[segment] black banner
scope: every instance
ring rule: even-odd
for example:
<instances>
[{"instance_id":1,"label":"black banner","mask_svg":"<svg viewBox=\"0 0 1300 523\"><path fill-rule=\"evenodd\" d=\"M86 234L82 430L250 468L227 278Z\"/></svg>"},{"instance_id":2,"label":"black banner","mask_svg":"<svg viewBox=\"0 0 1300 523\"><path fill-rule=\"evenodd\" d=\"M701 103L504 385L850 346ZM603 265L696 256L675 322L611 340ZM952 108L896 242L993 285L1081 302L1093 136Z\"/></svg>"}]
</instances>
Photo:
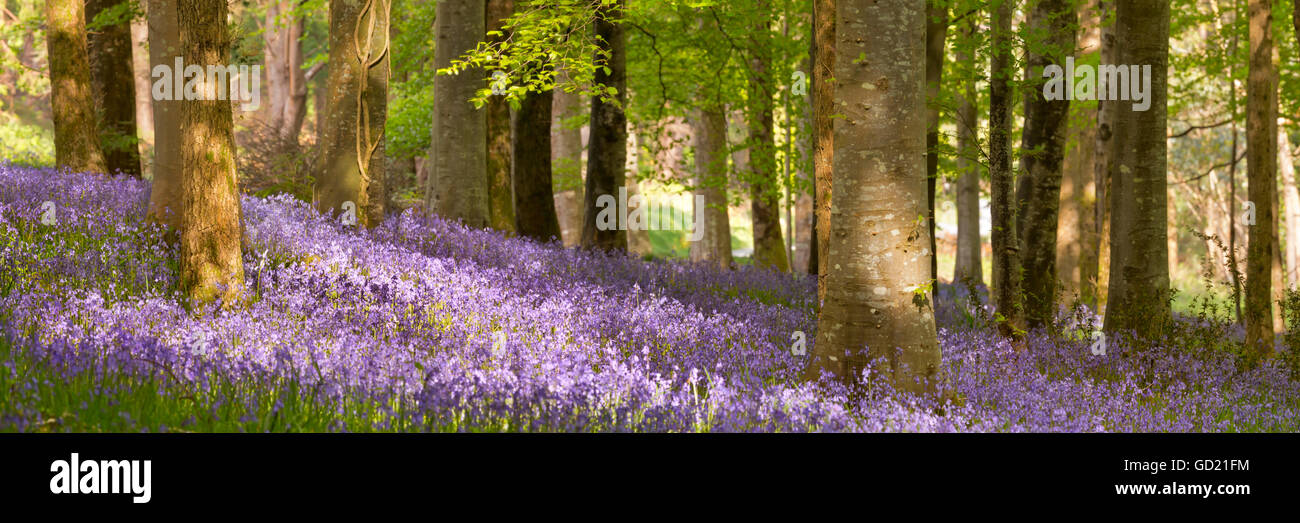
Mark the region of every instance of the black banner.
<instances>
[{"instance_id":1,"label":"black banner","mask_svg":"<svg viewBox=\"0 0 1300 523\"><path fill-rule=\"evenodd\" d=\"M473 506L492 511L582 512L607 503L652 503L656 510L679 504L700 504L709 511L760 510L765 502L830 509L849 504L903 504L943 512L1009 504L1007 508L1062 504L1079 511L1114 508L1193 509L1281 506L1297 493L1298 437L1283 434L1025 435L886 434L882 435L550 435L169 434L13 434L0 436L0 499L8 506L50 510L85 508L130 514L171 514L173 510L256 511L266 508L304 513L343 509L418 510L427 503Z\"/></svg>"}]
</instances>

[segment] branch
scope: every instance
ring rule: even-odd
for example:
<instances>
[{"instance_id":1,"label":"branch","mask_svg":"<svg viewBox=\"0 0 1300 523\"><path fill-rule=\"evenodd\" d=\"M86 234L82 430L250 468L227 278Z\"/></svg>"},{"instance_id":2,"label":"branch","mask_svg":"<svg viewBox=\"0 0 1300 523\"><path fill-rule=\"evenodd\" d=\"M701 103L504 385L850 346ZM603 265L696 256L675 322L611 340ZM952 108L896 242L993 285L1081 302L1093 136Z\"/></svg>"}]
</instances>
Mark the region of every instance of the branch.
<instances>
[{"instance_id":1,"label":"branch","mask_svg":"<svg viewBox=\"0 0 1300 523\"><path fill-rule=\"evenodd\" d=\"M1185 130L1179 133L1168 136L1168 139L1180 138L1186 136L1194 131L1206 129L1216 128L1233 122L1233 118L1216 123L1207 125L1199 125L1201 126L1194 125L1190 126Z\"/></svg>"}]
</instances>

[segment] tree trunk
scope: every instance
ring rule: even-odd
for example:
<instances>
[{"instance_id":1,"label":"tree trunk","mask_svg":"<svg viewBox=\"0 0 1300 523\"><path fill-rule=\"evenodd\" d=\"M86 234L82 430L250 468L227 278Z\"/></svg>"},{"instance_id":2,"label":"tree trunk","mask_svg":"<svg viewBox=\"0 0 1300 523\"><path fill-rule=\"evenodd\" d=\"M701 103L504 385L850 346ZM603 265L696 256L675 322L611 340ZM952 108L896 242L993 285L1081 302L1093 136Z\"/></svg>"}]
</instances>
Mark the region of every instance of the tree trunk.
<instances>
[{"instance_id":1,"label":"tree trunk","mask_svg":"<svg viewBox=\"0 0 1300 523\"><path fill-rule=\"evenodd\" d=\"M179 228L180 196L180 180L182 168L180 136L181 132L181 114L183 101L161 99L155 96L152 101L155 135L152 185L149 204L149 214L154 221L165 225L174 231ZM174 66L175 58L181 55L178 14L175 2L164 0L150 0L147 7L149 51L151 68L161 66L169 68Z\"/></svg>"},{"instance_id":2,"label":"tree trunk","mask_svg":"<svg viewBox=\"0 0 1300 523\"><path fill-rule=\"evenodd\" d=\"M1111 277L1104 327L1107 332L1132 330L1141 337L1152 338L1163 332L1171 317L1168 299L1170 288L1167 245L1167 173L1166 102L1169 20L1169 3L1163 0L1119 0L1116 9L1116 37L1120 64L1150 65L1149 111L1129 111L1136 102L1114 104L1123 114L1113 121L1111 209Z\"/></svg>"},{"instance_id":3,"label":"tree trunk","mask_svg":"<svg viewBox=\"0 0 1300 523\"><path fill-rule=\"evenodd\" d=\"M945 42L949 19L947 6L933 1L927 2L926 47L927 144L927 197L928 201L927 218L931 242L930 249L932 253L937 252L935 214L936 186L938 182L940 105L940 94L945 53ZM938 280L937 256L932 256L931 279Z\"/></svg>"},{"instance_id":4,"label":"tree trunk","mask_svg":"<svg viewBox=\"0 0 1300 523\"><path fill-rule=\"evenodd\" d=\"M1246 342L1256 358L1272 355L1274 345L1273 290L1273 264L1276 253L1275 241L1277 224L1276 199L1277 167L1277 75L1273 60L1273 39L1271 34L1272 2L1265 0L1250 0L1248 5L1250 54L1247 88L1247 133L1248 195L1255 208L1255 221L1247 223L1249 227L1245 297Z\"/></svg>"},{"instance_id":5,"label":"tree trunk","mask_svg":"<svg viewBox=\"0 0 1300 523\"><path fill-rule=\"evenodd\" d=\"M389 0L367 0L361 2L330 0L330 54L332 62L329 80L327 110L329 120L324 143L324 172L317 184L317 207L322 213L344 216L349 212L355 213L356 225L372 227L382 222L385 210L384 186L385 170L384 140L389 68Z\"/></svg>"},{"instance_id":6,"label":"tree trunk","mask_svg":"<svg viewBox=\"0 0 1300 523\"><path fill-rule=\"evenodd\" d=\"M624 1L619 0L599 7L595 28L602 50L597 54L604 54L608 57L604 67L597 67L594 79L596 83L617 90L612 100L606 101L599 95L593 95L591 106L591 126L587 160L588 170L584 195L584 215L581 244L583 248L613 251L626 251L627 232L618 228L598 227L597 218L601 208L596 204L603 197L613 198L617 203L619 187L624 187L627 149L627 120L624 109L627 100L626 85L626 38L623 26L617 22L623 17Z\"/></svg>"},{"instance_id":7,"label":"tree trunk","mask_svg":"<svg viewBox=\"0 0 1300 523\"><path fill-rule=\"evenodd\" d=\"M107 173L106 161L96 134L95 100L101 93L93 92L87 54L87 38L84 14L84 2L80 0L46 0L46 34L50 73L51 92L50 96L55 134L56 164L76 172Z\"/></svg>"},{"instance_id":8,"label":"tree trunk","mask_svg":"<svg viewBox=\"0 0 1300 523\"><path fill-rule=\"evenodd\" d=\"M1290 287L1297 287L1300 283L1300 190L1297 190L1295 166L1292 156L1292 149L1288 134L1285 129L1281 127L1279 118L1279 132L1278 137L1279 155L1279 168L1282 179L1286 229L1285 248L1285 282Z\"/></svg>"},{"instance_id":9,"label":"tree trunk","mask_svg":"<svg viewBox=\"0 0 1300 523\"><path fill-rule=\"evenodd\" d=\"M747 96L748 106L746 112L751 171L749 177L755 266L770 268L780 272L789 272L789 264L780 223L780 209L774 137L774 93L769 76L771 61L769 48L771 40L770 27L765 21L756 27L752 38L755 42L747 78ZM760 0L757 7L762 10L769 5L766 0Z\"/></svg>"},{"instance_id":10,"label":"tree trunk","mask_svg":"<svg viewBox=\"0 0 1300 523\"><path fill-rule=\"evenodd\" d=\"M91 83L101 138L100 142L108 172L125 174L138 178L142 175L136 124L135 75L133 60L131 30L129 22L124 21L100 29L88 35L87 44ZM90 23L96 15L124 0L86 0L85 21Z\"/></svg>"},{"instance_id":11,"label":"tree trunk","mask_svg":"<svg viewBox=\"0 0 1300 523\"><path fill-rule=\"evenodd\" d=\"M842 80L836 94L845 117L835 123L834 198L826 298L820 313L818 331L809 378L824 370L855 383L865 368L892 378L897 387L912 390L931 389L940 361L930 288L930 256L928 228L915 219L926 211L925 136L925 0L911 0L883 3L870 0L839 0L837 8L837 78ZM854 62L857 56L869 56L871 60Z\"/></svg>"},{"instance_id":12,"label":"tree trunk","mask_svg":"<svg viewBox=\"0 0 1300 523\"><path fill-rule=\"evenodd\" d=\"M699 216L703 212L703 219L695 218L703 229L701 237L690 245L690 257L692 261L707 261L722 269L730 268L732 261L730 227L727 194L728 181L727 170L727 123L725 113L718 109L701 109L692 121L694 148L696 191L704 196L704 208L693 208L694 215Z\"/></svg>"},{"instance_id":13,"label":"tree trunk","mask_svg":"<svg viewBox=\"0 0 1300 523\"><path fill-rule=\"evenodd\" d=\"M1096 194L1096 203L1094 217L1095 233L1089 249L1097 253L1097 266L1094 298L1097 304L1097 311L1101 311L1102 305L1109 297L1110 265L1110 231L1111 201L1109 196L1113 175L1114 164L1112 150L1112 139L1119 106L1117 101L1099 100L1097 107L1097 120L1096 143L1094 150L1094 182ZM1098 0L1097 7L1100 41L1100 51L1099 64L1118 64L1118 56L1113 19L1115 0ZM1098 77L1098 93L1104 86Z\"/></svg>"},{"instance_id":14,"label":"tree trunk","mask_svg":"<svg viewBox=\"0 0 1300 523\"><path fill-rule=\"evenodd\" d=\"M305 27L305 18L293 14L297 0L272 0L268 3L265 24L264 37L268 101L266 112L268 124L275 133L280 144L289 149L296 149L305 113L307 92L307 80L303 70L304 54L301 40ZM386 4L386 0L373 0Z\"/></svg>"},{"instance_id":15,"label":"tree trunk","mask_svg":"<svg viewBox=\"0 0 1300 523\"><path fill-rule=\"evenodd\" d=\"M470 69L455 75L438 75L434 81L435 96L438 101L435 105L433 124L433 144L429 160L431 167L426 208L450 220L458 220L473 228L487 227L490 222L486 162L486 111L476 109L470 101L478 89L485 85L482 70ZM485 34L485 3L481 0L447 0L437 4L435 68L445 68L475 45Z\"/></svg>"},{"instance_id":16,"label":"tree trunk","mask_svg":"<svg viewBox=\"0 0 1300 523\"><path fill-rule=\"evenodd\" d=\"M141 159L142 175L149 178L153 176L152 159L155 136L153 120L151 65L149 55L148 36L149 26L147 18L131 21L132 56L135 98L135 113L140 143L137 149ZM143 9L148 4L142 4Z\"/></svg>"},{"instance_id":17,"label":"tree trunk","mask_svg":"<svg viewBox=\"0 0 1300 523\"><path fill-rule=\"evenodd\" d=\"M1061 228L1058 232L1058 258L1059 272L1067 286L1067 292L1077 293L1080 303L1097 308L1098 246L1098 235L1096 222L1097 192L1095 173L1098 113L1098 105L1090 100L1072 104L1072 117L1068 126L1069 143L1065 161L1065 175L1061 199L1062 211ZM1090 57L1100 52L1100 0L1088 0L1079 6L1078 15L1080 24L1079 39L1080 59L1093 63Z\"/></svg>"},{"instance_id":18,"label":"tree trunk","mask_svg":"<svg viewBox=\"0 0 1300 523\"><path fill-rule=\"evenodd\" d=\"M1056 310L1057 240L1064 151L1070 100L1047 101L1042 84L1044 67L1053 64L1064 64L1066 56L1074 52L1076 16L1071 0L1042 0L1034 5L1027 21L1029 32L1048 35L1045 41L1035 43L1027 52L1027 76L1031 87L1026 93L1020 176L1017 181L1017 231L1022 252L1025 318L1029 328L1051 325Z\"/></svg>"},{"instance_id":19,"label":"tree trunk","mask_svg":"<svg viewBox=\"0 0 1300 523\"><path fill-rule=\"evenodd\" d=\"M216 98L218 85L205 82L203 99L184 101L181 111L181 152L183 168L179 183L180 202L179 221L179 278L180 286L189 306L194 310L217 299L226 307L234 306L243 289L241 210L235 166L235 150L231 102ZM184 63L202 66L225 66L231 43L226 24L227 8L224 0L180 0L177 7Z\"/></svg>"},{"instance_id":20,"label":"tree trunk","mask_svg":"<svg viewBox=\"0 0 1300 523\"><path fill-rule=\"evenodd\" d=\"M975 88L978 74L974 66L970 67L962 82L962 92L957 117L957 135L958 147L957 168L959 175L957 182L956 206L958 217L958 234L953 282L970 282L977 285L983 284L980 193L981 164L979 156L977 134L979 127L978 99ZM963 28L964 46L972 45L976 29L975 16L969 16ZM956 57L959 64L971 64L973 59L967 47L963 46Z\"/></svg>"},{"instance_id":21,"label":"tree trunk","mask_svg":"<svg viewBox=\"0 0 1300 523\"><path fill-rule=\"evenodd\" d=\"M584 180L583 157L584 148L581 128L576 121L585 117L584 109L588 108L576 92L568 92L556 88L553 92L553 120L551 130L553 184L557 193L557 208L564 237L564 246L569 247L579 245L583 219L582 197ZM568 73L562 70L557 73L557 82L568 82Z\"/></svg>"},{"instance_id":22,"label":"tree trunk","mask_svg":"<svg viewBox=\"0 0 1300 523\"><path fill-rule=\"evenodd\" d=\"M989 157L990 161L993 274L992 279L993 286L991 300L1002 318L998 326L1003 335L1016 337L1023 328L1022 321L1023 308L1020 299L1021 266L1013 192L1013 175L1011 165L1012 90L1011 83L1015 74L1010 61L1012 50L1012 0L1002 0L996 8L993 18L993 54L991 59L990 90Z\"/></svg>"},{"instance_id":23,"label":"tree trunk","mask_svg":"<svg viewBox=\"0 0 1300 523\"><path fill-rule=\"evenodd\" d=\"M634 210L632 203L634 196L640 196L640 207L646 209L647 228L634 227L629 218L626 231L627 241L627 252L637 256L643 256L653 254L653 249L649 236L649 220L654 219L651 215L649 198L641 193L638 179L639 165L639 139L634 128L629 121L627 128L627 146L625 172L625 185L629 217Z\"/></svg>"},{"instance_id":24,"label":"tree trunk","mask_svg":"<svg viewBox=\"0 0 1300 523\"><path fill-rule=\"evenodd\" d=\"M551 90L538 93L530 93L523 98L514 116L511 149L513 157L510 163L512 167L514 208L511 218L515 220L512 227L522 236L544 242L561 239L561 231L556 210L552 181L551 132L553 99Z\"/></svg>"},{"instance_id":25,"label":"tree trunk","mask_svg":"<svg viewBox=\"0 0 1300 523\"><path fill-rule=\"evenodd\" d=\"M834 79L836 64L835 32L836 0L814 0L814 64L812 77L813 117L814 223L813 227L818 279L818 306L824 302L829 259L831 202L833 177L835 93Z\"/></svg>"},{"instance_id":26,"label":"tree trunk","mask_svg":"<svg viewBox=\"0 0 1300 523\"><path fill-rule=\"evenodd\" d=\"M489 213L489 223L493 229L513 234L516 230L511 157L512 153L511 120L510 108L504 96L493 95L489 98L486 107L486 160ZM487 31L503 31L504 22L514 11L514 0L486 0L485 27ZM490 37L489 41L496 42L504 41L509 36L504 33L500 36ZM549 187L546 191L546 198L551 201L552 213L554 204ZM550 227L548 223L535 225L534 229ZM549 164L549 135L547 142L546 160ZM550 117L550 107L544 111L545 116ZM550 181L549 166L545 178ZM534 108L535 113L542 114L539 108ZM551 99L548 91L546 99L549 103ZM541 157L541 150L533 154ZM546 129L549 134L549 122Z\"/></svg>"}]
</instances>

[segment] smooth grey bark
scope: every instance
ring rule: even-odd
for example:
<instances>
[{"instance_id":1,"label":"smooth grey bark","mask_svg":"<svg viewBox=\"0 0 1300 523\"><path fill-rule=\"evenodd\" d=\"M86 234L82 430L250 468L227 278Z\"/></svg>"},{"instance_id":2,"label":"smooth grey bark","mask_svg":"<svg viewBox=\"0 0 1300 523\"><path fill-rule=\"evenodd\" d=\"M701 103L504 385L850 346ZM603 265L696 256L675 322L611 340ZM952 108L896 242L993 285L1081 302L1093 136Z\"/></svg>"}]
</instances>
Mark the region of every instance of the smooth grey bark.
<instances>
[{"instance_id":1,"label":"smooth grey bark","mask_svg":"<svg viewBox=\"0 0 1300 523\"><path fill-rule=\"evenodd\" d=\"M180 205L179 183L182 166L180 141L182 101L158 99L154 97L152 103L155 137L152 168L153 174L148 213L154 221L164 224L174 231L178 228ZM161 65L171 68L176 57L181 56L178 16L176 2L164 0L149 0L147 9L149 50L149 60L151 67Z\"/></svg>"},{"instance_id":2,"label":"smooth grey bark","mask_svg":"<svg viewBox=\"0 0 1300 523\"><path fill-rule=\"evenodd\" d=\"M956 206L958 217L958 233L953 282L970 282L976 285L983 284L980 193L981 166L977 133L979 128L978 98L975 87L978 74L974 66L969 66L968 72L962 80L962 91L957 116L957 167L959 175L956 185ZM964 23L962 28L964 44L956 59L959 64L970 64L972 60L971 51L967 50L975 35L976 27L973 15Z\"/></svg>"},{"instance_id":3,"label":"smooth grey bark","mask_svg":"<svg viewBox=\"0 0 1300 523\"><path fill-rule=\"evenodd\" d=\"M730 268L732 261L730 226L728 208L727 189L728 185L727 166L727 123L725 113L721 110L703 109L696 111L696 117L692 120L695 167L695 181L696 191L704 196L704 208L694 208L695 217L703 213L703 219L696 221L702 224L703 232L699 240L690 245L690 260L710 262L723 269Z\"/></svg>"},{"instance_id":4,"label":"smooth grey bark","mask_svg":"<svg viewBox=\"0 0 1300 523\"><path fill-rule=\"evenodd\" d=\"M837 4L837 100L844 118L835 120L834 190L826 297L820 312L817 337L807 374L811 379L825 371L850 382L857 382L866 368L890 378L897 387L914 391L931 389L940 361L929 281L931 255L928 227L915 219L926 212L925 122L925 1L840 0ZM859 56L874 57L866 61L854 61Z\"/></svg>"},{"instance_id":5,"label":"smooth grey bark","mask_svg":"<svg viewBox=\"0 0 1300 523\"><path fill-rule=\"evenodd\" d=\"M477 90L486 86L483 70L470 68L454 75L435 76L434 87L436 101L433 119L431 162L426 208L449 220L459 221L472 228L482 228L490 225L489 196L486 161L487 153L487 113L470 102ZM475 47L485 34L485 0L440 0L436 6L435 67L439 69L450 67L452 61Z\"/></svg>"},{"instance_id":6,"label":"smooth grey bark","mask_svg":"<svg viewBox=\"0 0 1300 523\"><path fill-rule=\"evenodd\" d=\"M1111 248L1109 293L1104 328L1107 332L1131 331L1142 337L1154 337L1163 332L1171 317L1168 300L1170 288L1167 245L1167 85L1169 6L1166 0L1121 0L1116 3L1116 38L1119 63L1150 65L1151 83L1149 111L1131 111L1133 101L1115 103L1118 113L1113 123L1112 152L1111 222L1110 239Z\"/></svg>"}]
</instances>

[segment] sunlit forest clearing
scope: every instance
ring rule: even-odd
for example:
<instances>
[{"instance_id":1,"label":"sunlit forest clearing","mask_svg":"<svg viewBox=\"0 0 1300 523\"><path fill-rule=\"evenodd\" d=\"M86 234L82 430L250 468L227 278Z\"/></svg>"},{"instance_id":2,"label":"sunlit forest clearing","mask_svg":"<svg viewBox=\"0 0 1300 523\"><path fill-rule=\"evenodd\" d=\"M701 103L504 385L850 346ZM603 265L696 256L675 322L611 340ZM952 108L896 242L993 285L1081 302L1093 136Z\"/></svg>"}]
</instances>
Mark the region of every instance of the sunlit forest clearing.
<instances>
[{"instance_id":1,"label":"sunlit forest clearing","mask_svg":"<svg viewBox=\"0 0 1300 523\"><path fill-rule=\"evenodd\" d=\"M439 0L3 0L0 88L0 430L24 432L821 432L1295 432L1300 428L1300 197L1294 177L1300 134L1300 7L1292 0Z\"/></svg>"}]
</instances>

